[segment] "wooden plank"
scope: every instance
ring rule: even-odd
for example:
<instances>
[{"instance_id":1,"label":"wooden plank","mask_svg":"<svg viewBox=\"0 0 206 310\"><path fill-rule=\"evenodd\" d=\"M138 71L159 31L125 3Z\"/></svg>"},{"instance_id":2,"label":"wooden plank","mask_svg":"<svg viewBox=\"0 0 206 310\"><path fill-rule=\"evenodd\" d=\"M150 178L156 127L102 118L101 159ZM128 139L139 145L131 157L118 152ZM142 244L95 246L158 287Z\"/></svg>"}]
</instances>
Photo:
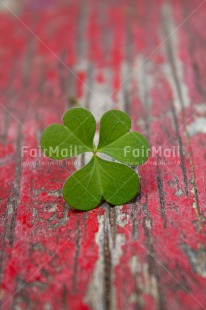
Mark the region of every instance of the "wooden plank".
<instances>
[{"instance_id":1,"label":"wooden plank","mask_svg":"<svg viewBox=\"0 0 206 310\"><path fill-rule=\"evenodd\" d=\"M1 205L0 232L1 236L0 279L1 283L0 296L2 309L186 309L206 309L205 287L206 279L205 218L205 152L206 148L205 69L205 22L206 4L199 1L175 1L171 3L155 0L126 2L106 1L31 1L25 4L21 13L16 14L8 3L7 13L1 13L0 22L0 110L1 129L0 152ZM59 122L65 110L74 106L74 97L78 98L82 106L91 110L98 120L105 111L112 108L119 108L130 113L135 128L147 136L151 146L163 150L173 150L169 157L156 154L138 170L141 177L141 194L131 203L123 206L111 207L105 203L92 211L84 213L71 210L62 199L61 189L65 179L89 158L83 157L75 161L65 161L57 165L53 161L34 154L39 149L39 138L44 128L50 124ZM27 150L22 155L22 147Z\"/></svg>"}]
</instances>

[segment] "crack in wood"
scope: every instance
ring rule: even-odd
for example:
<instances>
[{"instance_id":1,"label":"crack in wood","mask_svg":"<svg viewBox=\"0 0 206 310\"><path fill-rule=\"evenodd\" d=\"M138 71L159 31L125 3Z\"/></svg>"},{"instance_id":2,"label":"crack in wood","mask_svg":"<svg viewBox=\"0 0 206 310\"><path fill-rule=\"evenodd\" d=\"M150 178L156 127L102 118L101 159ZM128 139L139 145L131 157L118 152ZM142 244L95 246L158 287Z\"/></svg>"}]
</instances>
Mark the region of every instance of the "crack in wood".
<instances>
[{"instance_id":1,"label":"crack in wood","mask_svg":"<svg viewBox=\"0 0 206 310\"><path fill-rule=\"evenodd\" d=\"M156 299L157 304L157 308L160 310L166 310L167 308L167 303L165 299L165 294L164 296L163 290L164 290L161 284L161 278L159 269L160 267L157 263L155 258L155 254L153 246L152 235L152 233L150 229L145 225L144 226L144 233L146 237L147 258L148 264L148 270L150 277L154 276L156 280L154 286L155 284L155 288L157 291L157 297L156 295L157 301Z\"/></svg>"},{"instance_id":2,"label":"crack in wood","mask_svg":"<svg viewBox=\"0 0 206 310\"><path fill-rule=\"evenodd\" d=\"M165 194L163 181L160 170L158 163L156 169L157 174L157 178L158 186L159 196L161 211L161 215L163 219L164 223L164 229L166 228L167 224L167 220L165 206Z\"/></svg>"},{"instance_id":3,"label":"crack in wood","mask_svg":"<svg viewBox=\"0 0 206 310\"><path fill-rule=\"evenodd\" d=\"M111 306L111 267L111 255L109 245L109 241L108 232L106 229L104 236L104 305L105 309L106 309L110 310Z\"/></svg>"},{"instance_id":4,"label":"crack in wood","mask_svg":"<svg viewBox=\"0 0 206 310\"><path fill-rule=\"evenodd\" d=\"M80 226L80 222L79 219L77 223L76 240L75 255L74 259L73 276L73 289L75 293L77 292L77 288L78 272L78 261L80 249L81 243L81 237Z\"/></svg>"}]
</instances>

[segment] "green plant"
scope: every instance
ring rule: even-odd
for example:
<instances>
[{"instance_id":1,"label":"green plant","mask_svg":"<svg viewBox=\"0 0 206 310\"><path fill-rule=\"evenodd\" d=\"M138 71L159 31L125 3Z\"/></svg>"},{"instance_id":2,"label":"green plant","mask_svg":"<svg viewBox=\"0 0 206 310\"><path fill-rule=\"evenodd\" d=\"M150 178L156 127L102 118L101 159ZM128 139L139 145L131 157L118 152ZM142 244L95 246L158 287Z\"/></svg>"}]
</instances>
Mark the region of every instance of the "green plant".
<instances>
[{"instance_id":1,"label":"green plant","mask_svg":"<svg viewBox=\"0 0 206 310\"><path fill-rule=\"evenodd\" d=\"M66 112L63 117L64 125L58 124L54 124L48 127L43 133L41 139L41 146L46 156L58 160L72 157L85 152L93 152L92 158L86 166L76 172L66 180L63 189L63 196L67 203L74 208L80 210L90 210L98 206L103 197L109 203L115 205L121 205L131 200L137 193L139 189L139 178L136 172L128 166L138 166L142 164L147 160L149 152L149 146L146 138L139 133L130 131L131 127L131 120L127 114L118 110L110 110L103 115L100 121L100 133L98 146L96 147L93 142L96 129L96 122L94 117L88 110L81 108L75 108ZM118 162L104 160L97 155L103 153L118 161Z\"/></svg>"}]
</instances>

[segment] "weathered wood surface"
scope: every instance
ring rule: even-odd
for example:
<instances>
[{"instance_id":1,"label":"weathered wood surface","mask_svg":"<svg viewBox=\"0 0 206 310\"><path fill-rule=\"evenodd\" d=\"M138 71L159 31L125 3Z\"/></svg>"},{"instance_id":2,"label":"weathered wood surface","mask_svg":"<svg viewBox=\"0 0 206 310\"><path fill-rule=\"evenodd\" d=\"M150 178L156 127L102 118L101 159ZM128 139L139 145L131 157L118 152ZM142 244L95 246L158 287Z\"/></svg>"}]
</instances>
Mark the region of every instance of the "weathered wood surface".
<instances>
[{"instance_id":1,"label":"weathered wood surface","mask_svg":"<svg viewBox=\"0 0 206 310\"><path fill-rule=\"evenodd\" d=\"M35 0L22 2L4 1L0 7L0 162L1 178L0 213L1 252L0 261L0 289L1 309L146 309L198 309L206 309L206 191L205 187L206 129L206 2L197 0L167 1L81 1ZM112 208L105 204L88 213L72 211L64 202L61 195L61 189L65 180L82 161L72 162L66 161L56 166L51 160L28 153L30 149L38 149L40 135L45 127L60 120L64 111L72 106L72 97L78 97L82 106L90 109L98 119L103 112L111 108L119 108L128 112L133 120L134 127L147 136L152 146L171 149L179 146L179 154L173 157L151 157L148 163L139 169L141 177L141 193L133 203ZM21 152L23 145L29 149L22 157Z\"/></svg>"}]
</instances>

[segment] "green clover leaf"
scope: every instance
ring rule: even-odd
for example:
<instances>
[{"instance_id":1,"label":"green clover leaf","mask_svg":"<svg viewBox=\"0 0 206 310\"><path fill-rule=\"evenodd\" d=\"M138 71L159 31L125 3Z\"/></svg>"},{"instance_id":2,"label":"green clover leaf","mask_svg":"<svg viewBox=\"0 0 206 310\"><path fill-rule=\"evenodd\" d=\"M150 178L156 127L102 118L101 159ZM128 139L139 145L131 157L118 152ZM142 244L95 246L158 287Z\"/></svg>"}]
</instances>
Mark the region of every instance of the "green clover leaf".
<instances>
[{"instance_id":1,"label":"green clover leaf","mask_svg":"<svg viewBox=\"0 0 206 310\"><path fill-rule=\"evenodd\" d=\"M100 132L99 143L96 149L93 142L96 128L96 123L94 117L88 110L81 108L75 108L66 112L63 118L64 125L54 124L48 127L43 133L41 139L41 146L46 156L56 159L63 159L72 157L85 152L92 152L93 156L89 163L84 167L76 172L66 180L63 189L63 196L66 202L72 207L76 209L85 211L90 210L98 206L103 198L109 203L115 205L120 205L132 200L139 190L139 178L135 171L128 166L137 166L142 164L148 159L149 151L149 146L145 137L136 132L131 132L131 120L127 114L118 110L110 110L103 115L100 121ZM99 157L97 153L103 153L120 162L120 163L108 161Z\"/></svg>"},{"instance_id":2,"label":"green clover leaf","mask_svg":"<svg viewBox=\"0 0 206 310\"><path fill-rule=\"evenodd\" d=\"M48 127L43 133L41 139L41 146L46 156L50 157L54 159L63 159L72 157L85 152L93 152L93 140L96 128L96 122L94 117L88 110L80 108L75 108L68 111L64 114L63 119L64 125L54 124Z\"/></svg>"}]
</instances>

